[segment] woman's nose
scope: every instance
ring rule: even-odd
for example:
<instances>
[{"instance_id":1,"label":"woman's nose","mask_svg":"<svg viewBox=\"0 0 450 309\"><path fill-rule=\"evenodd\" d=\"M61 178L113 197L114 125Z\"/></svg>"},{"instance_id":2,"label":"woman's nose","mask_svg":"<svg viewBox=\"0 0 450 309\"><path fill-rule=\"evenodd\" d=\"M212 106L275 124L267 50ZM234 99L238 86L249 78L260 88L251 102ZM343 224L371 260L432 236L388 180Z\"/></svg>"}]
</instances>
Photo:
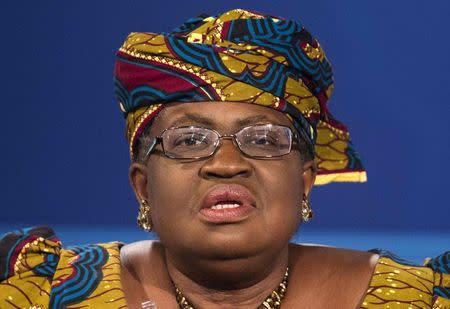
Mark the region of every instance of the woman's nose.
<instances>
[{"instance_id":1,"label":"woman's nose","mask_svg":"<svg viewBox=\"0 0 450 309\"><path fill-rule=\"evenodd\" d=\"M205 161L200 171L200 175L205 178L231 178L236 176L245 177L250 177L252 170L252 166L248 160L235 144L232 139L223 138L221 139L218 147L213 155L207 159Z\"/></svg>"}]
</instances>

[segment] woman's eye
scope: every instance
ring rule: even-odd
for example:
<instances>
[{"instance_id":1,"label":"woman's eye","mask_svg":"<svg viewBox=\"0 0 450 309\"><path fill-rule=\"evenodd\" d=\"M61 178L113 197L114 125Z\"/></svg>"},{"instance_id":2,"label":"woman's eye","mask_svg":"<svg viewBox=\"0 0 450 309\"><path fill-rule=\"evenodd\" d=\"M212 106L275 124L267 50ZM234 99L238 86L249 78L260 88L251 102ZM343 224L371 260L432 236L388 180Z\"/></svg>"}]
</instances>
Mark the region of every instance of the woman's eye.
<instances>
[{"instance_id":1,"label":"woman's eye","mask_svg":"<svg viewBox=\"0 0 450 309\"><path fill-rule=\"evenodd\" d=\"M266 138L260 138L253 141L254 144L262 145L266 145L270 144L270 140L269 142Z\"/></svg>"},{"instance_id":2,"label":"woman's eye","mask_svg":"<svg viewBox=\"0 0 450 309\"><path fill-rule=\"evenodd\" d=\"M179 137L175 142L174 145L177 146L183 147L184 146L196 146L207 143L207 137L203 135L198 135L190 134L192 135L187 135Z\"/></svg>"},{"instance_id":3,"label":"woman's eye","mask_svg":"<svg viewBox=\"0 0 450 309\"><path fill-rule=\"evenodd\" d=\"M251 144L261 146L271 146L276 144L277 142L277 140L268 136L255 136L250 142Z\"/></svg>"}]
</instances>

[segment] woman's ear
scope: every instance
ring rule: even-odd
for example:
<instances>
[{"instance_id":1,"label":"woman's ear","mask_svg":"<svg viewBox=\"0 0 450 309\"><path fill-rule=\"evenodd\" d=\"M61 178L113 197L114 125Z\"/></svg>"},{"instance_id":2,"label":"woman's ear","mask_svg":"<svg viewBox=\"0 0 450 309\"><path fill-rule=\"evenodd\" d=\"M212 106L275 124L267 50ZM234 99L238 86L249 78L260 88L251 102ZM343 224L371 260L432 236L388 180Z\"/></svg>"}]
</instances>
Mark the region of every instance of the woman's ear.
<instances>
[{"instance_id":1,"label":"woman's ear","mask_svg":"<svg viewBox=\"0 0 450 309\"><path fill-rule=\"evenodd\" d=\"M147 169L145 165L141 163L137 163L135 162L133 163L132 163L129 169L129 178L137 199L139 201L142 199L148 200L147 183Z\"/></svg>"},{"instance_id":2,"label":"woman's ear","mask_svg":"<svg viewBox=\"0 0 450 309\"><path fill-rule=\"evenodd\" d=\"M309 198L312 188L314 184L317 173L317 166L314 160L306 161L303 165L303 169L302 173L303 183L304 188L303 189L304 195Z\"/></svg>"}]
</instances>

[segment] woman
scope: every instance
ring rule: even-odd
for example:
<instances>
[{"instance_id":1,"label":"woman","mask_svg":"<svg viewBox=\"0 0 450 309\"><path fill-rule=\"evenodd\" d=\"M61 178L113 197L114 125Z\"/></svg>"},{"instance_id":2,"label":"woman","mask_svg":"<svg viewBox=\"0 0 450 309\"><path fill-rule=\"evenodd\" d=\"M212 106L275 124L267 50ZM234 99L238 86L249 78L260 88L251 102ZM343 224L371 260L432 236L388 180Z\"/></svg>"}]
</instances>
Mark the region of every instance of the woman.
<instances>
[{"instance_id":1,"label":"woman","mask_svg":"<svg viewBox=\"0 0 450 309\"><path fill-rule=\"evenodd\" d=\"M62 249L59 241L47 227L28 229L5 235L1 242L0 308L61 308L179 308L406 308L450 308L448 254L430 261L423 267L410 265L382 251L362 252L324 247L289 244L289 240L302 220L307 221L313 216L309 198L313 185L337 181L365 181L365 172L349 140L347 129L332 117L326 104L333 88L331 68L318 42L298 23L242 10L234 10L218 16L192 19L170 34L131 33L118 53L115 75L116 92L126 119L131 158L130 179L140 205L138 223L146 231L154 230L161 240L157 242L146 241L125 245L116 243L80 246Z\"/></svg>"}]
</instances>

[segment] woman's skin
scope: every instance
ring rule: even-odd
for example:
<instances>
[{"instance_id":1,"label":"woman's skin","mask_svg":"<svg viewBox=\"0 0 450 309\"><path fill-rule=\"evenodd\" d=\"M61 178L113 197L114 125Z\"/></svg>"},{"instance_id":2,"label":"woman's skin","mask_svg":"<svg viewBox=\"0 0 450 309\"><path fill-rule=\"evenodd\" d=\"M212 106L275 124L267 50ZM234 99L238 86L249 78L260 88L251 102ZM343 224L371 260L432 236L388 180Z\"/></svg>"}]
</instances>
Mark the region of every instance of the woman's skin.
<instances>
[{"instance_id":1,"label":"woman's skin","mask_svg":"<svg viewBox=\"0 0 450 309\"><path fill-rule=\"evenodd\" d=\"M323 308L338 304L340 308L356 308L362 299L370 279L377 258L368 253L321 247L310 247L287 244L301 222L300 207L303 196L309 196L314 182L316 169L313 161L303 162L299 151L294 148L290 154L281 157L261 160L247 157L228 139L221 139L220 144L214 155L201 160L181 161L164 157L160 144L145 164L133 163L130 168L130 178L138 200L145 199L150 203L153 228L160 238L161 242L146 241L124 246L121 251L123 289L130 307L140 307L141 302L150 299L154 300L159 308L177 308L172 281L197 308L257 308L270 293L281 281L288 264L290 268L288 293L282 303L284 308ZM172 104L161 111L151 128L151 136L157 136L165 129L176 126L195 125L211 128L223 135L233 134L249 124L271 123L293 127L288 118L282 113L259 105L225 102L203 102L195 103ZM216 223L210 221L200 213L205 200L216 191L231 190L248 190L253 208L247 215L234 222Z\"/></svg>"}]
</instances>

